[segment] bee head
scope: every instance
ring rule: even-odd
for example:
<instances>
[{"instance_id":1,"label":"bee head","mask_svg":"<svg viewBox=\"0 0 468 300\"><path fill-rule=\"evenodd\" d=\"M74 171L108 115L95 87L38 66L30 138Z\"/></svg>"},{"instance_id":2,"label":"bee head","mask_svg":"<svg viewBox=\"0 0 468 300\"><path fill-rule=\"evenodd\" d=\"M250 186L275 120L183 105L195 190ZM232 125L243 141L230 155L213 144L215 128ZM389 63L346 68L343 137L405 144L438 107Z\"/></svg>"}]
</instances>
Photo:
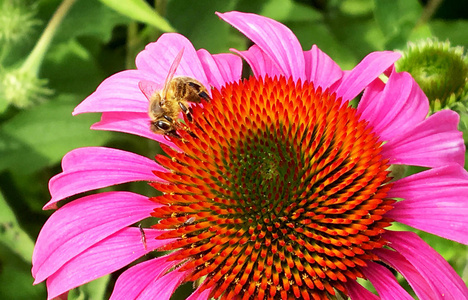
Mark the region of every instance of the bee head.
<instances>
[{"instance_id":1,"label":"bee head","mask_svg":"<svg viewBox=\"0 0 468 300\"><path fill-rule=\"evenodd\" d=\"M154 120L159 118L163 116L165 112L163 108L164 101L163 100L159 93L154 95L150 102L148 109L148 113L151 119Z\"/></svg>"}]
</instances>

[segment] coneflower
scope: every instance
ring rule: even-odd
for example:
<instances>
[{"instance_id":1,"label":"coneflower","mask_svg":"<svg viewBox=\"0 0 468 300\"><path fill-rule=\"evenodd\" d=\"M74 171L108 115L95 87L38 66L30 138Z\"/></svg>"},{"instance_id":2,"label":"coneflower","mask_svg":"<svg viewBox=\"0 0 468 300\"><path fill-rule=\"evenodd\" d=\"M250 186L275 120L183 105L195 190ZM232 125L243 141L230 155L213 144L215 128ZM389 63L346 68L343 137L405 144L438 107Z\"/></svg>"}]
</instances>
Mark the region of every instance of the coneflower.
<instances>
[{"instance_id":1,"label":"coneflower","mask_svg":"<svg viewBox=\"0 0 468 300\"><path fill-rule=\"evenodd\" d=\"M358 277L369 280L382 298L413 299L396 281L390 269L402 274L420 299L467 299L467 286L443 258L414 233L387 229L394 222L400 222L467 245L468 175L463 168L465 150L461 134L457 129L458 115L448 109L427 117L429 106L427 98L409 73L396 73L392 65L400 56L393 52L375 52L368 55L352 71L342 71L334 61L315 46L304 52L293 33L281 23L253 14L230 12L218 16L238 29L255 43L248 51L235 51L250 64L254 76L241 79L241 58L232 54L210 54L204 49L196 51L188 40L177 34L166 34L139 54L136 60L137 70L127 70L107 78L95 92L76 108L75 113L102 112L102 120L93 128L126 132L150 138L160 143L167 155L157 155L156 161L122 150L94 147L77 149L64 156L63 171L50 180L51 201L44 208L49 209L65 198L95 189L132 181L147 181L164 195L154 197L119 191L85 196L62 206L48 220L38 237L33 259L35 283L47 280L49 300L92 280L120 269L151 251L170 251L164 255L132 266L119 275L111 299L168 299L182 282L195 281L198 287L188 299L330 299L340 296L355 299L379 298L357 283ZM141 80L163 84L176 55L182 48L184 53L176 74L195 78L207 88L211 99L192 106L191 120L171 138L150 132L147 99L139 87ZM428 170L393 182L388 168L394 164L424 166ZM149 217L160 219L153 228L141 229L133 225ZM347 104L364 91L356 109Z\"/></svg>"}]
</instances>

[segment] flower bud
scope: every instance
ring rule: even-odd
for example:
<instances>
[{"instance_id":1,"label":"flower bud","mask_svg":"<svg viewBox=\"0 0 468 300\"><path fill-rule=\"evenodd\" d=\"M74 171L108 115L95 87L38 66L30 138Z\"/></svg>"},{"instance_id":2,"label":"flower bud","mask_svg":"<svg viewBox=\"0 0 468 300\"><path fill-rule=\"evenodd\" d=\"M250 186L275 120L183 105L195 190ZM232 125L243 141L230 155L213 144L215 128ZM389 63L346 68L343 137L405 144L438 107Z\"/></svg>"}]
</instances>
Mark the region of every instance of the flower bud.
<instances>
[{"instance_id":1,"label":"flower bud","mask_svg":"<svg viewBox=\"0 0 468 300\"><path fill-rule=\"evenodd\" d=\"M28 70L20 68L20 69L7 70L0 73L0 86L1 96L6 102L19 108L26 108L36 103L46 100L48 96L52 94L52 90L46 88L47 80L38 78L35 73L31 72Z\"/></svg>"},{"instance_id":2,"label":"flower bud","mask_svg":"<svg viewBox=\"0 0 468 300\"><path fill-rule=\"evenodd\" d=\"M446 108L451 108L457 102L462 100L467 91L468 85L468 63L465 56L463 47L457 46L452 48L449 41L443 42L429 39L415 44L409 43L407 48L403 53L403 57L396 64L397 71L407 71L412 75L423 90L430 101L431 113Z\"/></svg>"},{"instance_id":3,"label":"flower bud","mask_svg":"<svg viewBox=\"0 0 468 300\"><path fill-rule=\"evenodd\" d=\"M35 9L21 0L4 0L0 7L0 43L14 43L23 40L29 36L36 25L40 24L39 20L35 19Z\"/></svg>"}]
</instances>

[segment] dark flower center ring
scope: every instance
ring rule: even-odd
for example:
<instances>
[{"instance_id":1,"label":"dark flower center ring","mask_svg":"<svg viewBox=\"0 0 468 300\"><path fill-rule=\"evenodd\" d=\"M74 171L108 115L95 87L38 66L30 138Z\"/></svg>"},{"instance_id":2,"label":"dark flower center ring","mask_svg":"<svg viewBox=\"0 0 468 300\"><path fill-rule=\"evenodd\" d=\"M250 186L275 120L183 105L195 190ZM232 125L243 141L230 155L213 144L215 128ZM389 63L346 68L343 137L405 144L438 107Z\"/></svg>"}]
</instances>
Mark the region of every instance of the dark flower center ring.
<instances>
[{"instance_id":1,"label":"dark flower center ring","mask_svg":"<svg viewBox=\"0 0 468 300\"><path fill-rule=\"evenodd\" d=\"M393 207L394 200L385 198L389 189L388 160L381 156L381 143L364 120L360 120L355 110L329 92L314 88L313 84L296 82L283 77L273 78L249 78L251 79L226 85L221 91L214 90L211 102L193 108L193 122L187 123L189 132L180 132L182 138L172 140L183 152L178 152L166 146L164 150L171 157L157 156L158 162L172 172L157 172L157 176L167 180L169 184L155 183L151 185L166 194L152 199L164 205L154 211L153 216L161 219L155 228L168 230L158 238L176 238L160 250L175 250L170 259L182 261L177 270L189 272L186 281L201 280L201 289L212 288L211 297L223 299L325 299L339 291L347 294L343 283L363 276L361 269L370 260L379 260L371 251L387 244L380 236L391 221L381 216Z\"/></svg>"}]
</instances>

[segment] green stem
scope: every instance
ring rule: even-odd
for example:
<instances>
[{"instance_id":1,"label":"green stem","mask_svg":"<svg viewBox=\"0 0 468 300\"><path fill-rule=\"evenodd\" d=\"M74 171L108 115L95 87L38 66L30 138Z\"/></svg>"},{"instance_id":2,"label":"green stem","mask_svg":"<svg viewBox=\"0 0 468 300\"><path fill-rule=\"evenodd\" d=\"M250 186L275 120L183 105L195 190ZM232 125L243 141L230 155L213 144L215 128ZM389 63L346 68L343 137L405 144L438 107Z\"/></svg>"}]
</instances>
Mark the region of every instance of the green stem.
<instances>
[{"instance_id":1,"label":"green stem","mask_svg":"<svg viewBox=\"0 0 468 300\"><path fill-rule=\"evenodd\" d=\"M134 63L137 50L136 50L138 46L140 41L138 35L138 25L136 22L132 22L128 25L127 34L127 43L126 48L127 48L125 61L126 69L130 69L135 68L135 63Z\"/></svg>"},{"instance_id":2,"label":"green stem","mask_svg":"<svg viewBox=\"0 0 468 300\"><path fill-rule=\"evenodd\" d=\"M418 21L417 26L423 25L424 24L428 22L432 17L440 5L442 4L443 0L429 0L423 11L419 20Z\"/></svg>"},{"instance_id":3,"label":"green stem","mask_svg":"<svg viewBox=\"0 0 468 300\"><path fill-rule=\"evenodd\" d=\"M76 0L64 0L57 9L48 24L34 48L29 55L26 60L23 64L21 68L23 70L35 72L37 76L39 69L41 64L47 50L60 24L67 13Z\"/></svg>"},{"instance_id":4,"label":"green stem","mask_svg":"<svg viewBox=\"0 0 468 300\"><path fill-rule=\"evenodd\" d=\"M156 0L155 3L155 9L160 15L164 17L166 13L166 9L167 1L165 0Z\"/></svg>"},{"instance_id":5,"label":"green stem","mask_svg":"<svg viewBox=\"0 0 468 300\"><path fill-rule=\"evenodd\" d=\"M165 0L155 0L154 5L155 11L162 17L164 17L166 14L166 9L167 1ZM150 29L149 33L150 33L149 37L153 40L157 39L163 32L162 31L151 26L149 29Z\"/></svg>"}]
</instances>

